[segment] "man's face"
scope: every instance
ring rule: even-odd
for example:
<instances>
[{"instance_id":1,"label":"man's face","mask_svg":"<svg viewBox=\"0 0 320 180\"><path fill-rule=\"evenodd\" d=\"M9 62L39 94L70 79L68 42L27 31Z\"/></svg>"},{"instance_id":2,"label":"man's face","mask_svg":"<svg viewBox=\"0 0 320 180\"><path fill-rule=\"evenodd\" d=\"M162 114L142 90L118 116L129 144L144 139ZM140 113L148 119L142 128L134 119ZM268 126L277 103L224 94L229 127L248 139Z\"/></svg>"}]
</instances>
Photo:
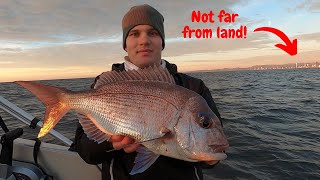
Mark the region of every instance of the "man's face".
<instances>
[{"instance_id":1,"label":"man's face","mask_svg":"<svg viewBox=\"0 0 320 180\"><path fill-rule=\"evenodd\" d=\"M127 51L130 61L130 62L134 64L140 68L144 68L151 65L156 64L160 64L161 60L162 44L162 40L160 35L156 29L149 25L137 25L129 31L128 35L126 39L126 46L125 50Z\"/></svg>"}]
</instances>

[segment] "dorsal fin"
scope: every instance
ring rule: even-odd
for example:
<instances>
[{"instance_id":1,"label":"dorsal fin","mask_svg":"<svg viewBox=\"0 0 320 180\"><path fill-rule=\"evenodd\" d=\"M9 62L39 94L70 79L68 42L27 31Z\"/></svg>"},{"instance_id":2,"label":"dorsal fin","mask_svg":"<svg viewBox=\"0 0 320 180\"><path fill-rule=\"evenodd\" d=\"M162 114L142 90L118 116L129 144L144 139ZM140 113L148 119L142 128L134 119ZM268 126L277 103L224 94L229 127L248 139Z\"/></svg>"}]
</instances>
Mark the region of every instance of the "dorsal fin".
<instances>
[{"instance_id":1,"label":"dorsal fin","mask_svg":"<svg viewBox=\"0 0 320 180\"><path fill-rule=\"evenodd\" d=\"M165 82L175 84L174 78L173 77L169 72L168 70L163 68L160 66L150 66L148 67L143 69L137 70L121 71L123 72L111 71L102 73L99 77L99 81L96 82L95 88L98 88L106 84L119 81L154 81Z\"/></svg>"}]
</instances>

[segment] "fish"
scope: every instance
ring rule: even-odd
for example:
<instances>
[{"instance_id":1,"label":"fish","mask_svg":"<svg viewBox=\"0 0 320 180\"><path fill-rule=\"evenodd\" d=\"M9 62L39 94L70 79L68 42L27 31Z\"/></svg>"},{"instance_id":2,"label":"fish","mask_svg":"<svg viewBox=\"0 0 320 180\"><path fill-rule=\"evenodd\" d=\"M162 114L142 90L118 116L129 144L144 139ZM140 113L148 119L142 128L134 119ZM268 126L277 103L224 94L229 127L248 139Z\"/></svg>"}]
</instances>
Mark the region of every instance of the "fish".
<instances>
[{"instance_id":1,"label":"fish","mask_svg":"<svg viewBox=\"0 0 320 180\"><path fill-rule=\"evenodd\" d=\"M225 151L229 146L228 142L219 119L210 108L202 96L193 91L176 84L174 79L167 69L160 66L150 66L146 68L138 70L131 70L122 72L112 71L105 72L100 75L93 89L75 92L61 87L48 86L37 82L29 81L17 81L15 82L28 90L36 96L46 107L44 122L42 127L38 135L38 138L45 136L60 120L68 111L75 110L79 115L79 121L83 128L88 138L100 143L108 139L112 135L121 135L130 137L134 139L143 146L137 150L137 155L135 159L135 165L129 174L137 174L143 172L151 166L160 155L191 162L208 162L224 160L227 156Z\"/></svg>"}]
</instances>

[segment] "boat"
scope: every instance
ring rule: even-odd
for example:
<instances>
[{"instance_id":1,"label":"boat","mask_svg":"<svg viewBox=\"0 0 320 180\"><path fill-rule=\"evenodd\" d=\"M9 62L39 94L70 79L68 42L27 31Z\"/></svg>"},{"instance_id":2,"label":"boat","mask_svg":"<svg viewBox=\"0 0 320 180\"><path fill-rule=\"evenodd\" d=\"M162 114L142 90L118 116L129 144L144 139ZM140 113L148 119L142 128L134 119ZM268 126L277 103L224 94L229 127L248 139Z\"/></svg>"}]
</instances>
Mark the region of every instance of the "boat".
<instances>
[{"instance_id":1,"label":"boat","mask_svg":"<svg viewBox=\"0 0 320 180\"><path fill-rule=\"evenodd\" d=\"M23 132L23 129L19 128L9 131L5 124L5 122L2 118L0 113L0 122L2 129L6 132L2 135L0 148L1 152L0 159L0 180L6 179L11 180L20 179L29 180L43 180L47 179L62 180L101 179L101 165L91 165L86 163L76 152L69 150L72 143L72 141L55 130L51 130L50 134L61 141L65 145L59 145L40 141L39 139L32 140L28 139L20 138ZM0 95L0 108L18 120L28 125L32 128L35 128L35 126L42 127L43 122L15 105Z\"/></svg>"}]
</instances>

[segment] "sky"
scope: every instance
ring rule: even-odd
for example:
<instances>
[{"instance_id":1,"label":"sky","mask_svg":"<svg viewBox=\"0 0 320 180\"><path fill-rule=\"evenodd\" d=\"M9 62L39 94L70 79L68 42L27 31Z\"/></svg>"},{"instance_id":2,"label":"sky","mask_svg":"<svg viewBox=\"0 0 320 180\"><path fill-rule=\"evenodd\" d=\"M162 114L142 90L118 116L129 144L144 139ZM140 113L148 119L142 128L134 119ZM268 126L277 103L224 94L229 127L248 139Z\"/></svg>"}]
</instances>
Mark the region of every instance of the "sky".
<instances>
[{"instance_id":1,"label":"sky","mask_svg":"<svg viewBox=\"0 0 320 180\"><path fill-rule=\"evenodd\" d=\"M112 63L121 63L126 53L122 48L122 32L121 23L123 15L133 6L143 4L148 4L156 8L164 17L165 35L166 46L162 53L162 57L172 63L177 64L179 72L187 72L201 70L211 70L227 68L241 68L256 65L313 62L320 61L320 0L285 0L281 1L271 0L225 0L215 1L179 0L175 1L169 0L136 1L128 0L80 0L76 1L68 0L0 0L0 82L10 82L20 80L34 80L94 77L105 71L110 71ZM298 39L298 54L293 57L273 45L283 42L277 35L267 32L252 32L256 28L265 26L279 29L287 35L290 40ZM246 38L216 38L216 28L227 29L237 29L241 26L247 26ZM195 30L213 29L213 38L208 38L184 38L182 32L186 25ZM206 22L192 22L191 17L192 11L198 11L202 14L213 12L214 23ZM222 10L230 14L238 14L233 23L219 22L218 14Z\"/></svg>"}]
</instances>

